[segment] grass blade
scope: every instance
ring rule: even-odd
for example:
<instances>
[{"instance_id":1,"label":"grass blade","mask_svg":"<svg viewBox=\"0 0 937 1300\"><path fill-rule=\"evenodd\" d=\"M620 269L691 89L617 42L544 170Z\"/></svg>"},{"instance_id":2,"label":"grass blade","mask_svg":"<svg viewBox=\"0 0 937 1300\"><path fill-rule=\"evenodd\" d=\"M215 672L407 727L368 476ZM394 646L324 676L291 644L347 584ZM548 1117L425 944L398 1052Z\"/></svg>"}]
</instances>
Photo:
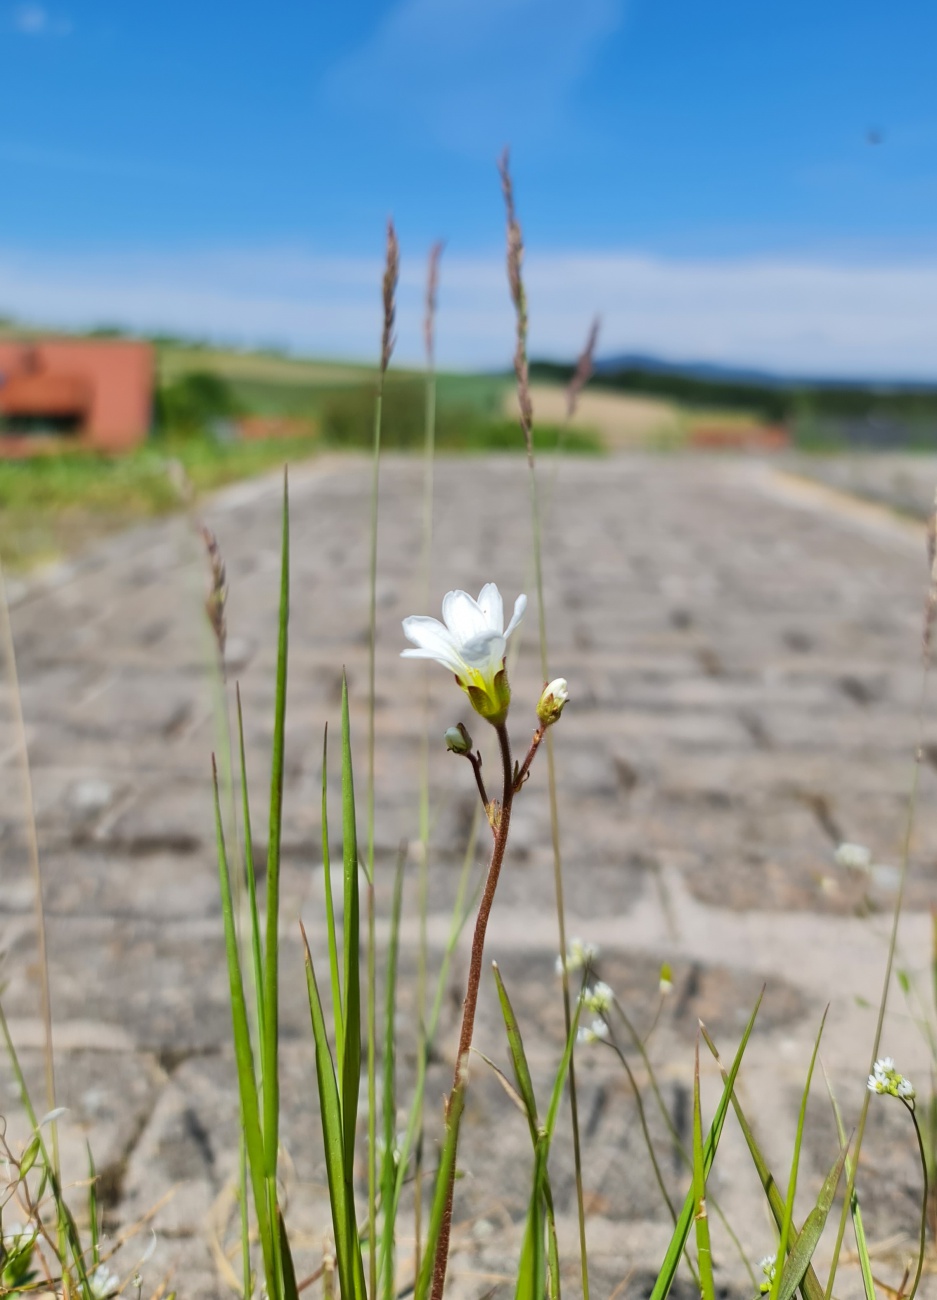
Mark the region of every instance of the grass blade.
<instances>
[{"instance_id":1,"label":"grass blade","mask_svg":"<svg viewBox=\"0 0 937 1300\"><path fill-rule=\"evenodd\" d=\"M244 852L251 934L251 948L258 1037L260 1043L264 1043L263 964L259 914L257 903L256 878L253 850L241 698L239 685L236 685L236 698L240 771Z\"/></svg>"},{"instance_id":2,"label":"grass blade","mask_svg":"<svg viewBox=\"0 0 937 1300\"><path fill-rule=\"evenodd\" d=\"M307 987L315 1048L315 1060L327 1176L335 1239L340 1291L343 1300L354 1300L365 1295L364 1273L354 1208L352 1172L346 1165L342 1105L311 954L305 931L301 926L304 946Z\"/></svg>"},{"instance_id":3,"label":"grass blade","mask_svg":"<svg viewBox=\"0 0 937 1300\"><path fill-rule=\"evenodd\" d=\"M876 1300L876 1296L870 1256L857 1192L854 1186L850 1206L865 1296L865 1300ZM847 1136L840 1109L833 1090L831 1082L824 1069L824 1076L836 1124L839 1143L842 1148L848 1148ZM852 1163L847 1155L845 1167L848 1181L852 1181ZM817 1300L822 1300L822 1293Z\"/></svg>"},{"instance_id":4,"label":"grass blade","mask_svg":"<svg viewBox=\"0 0 937 1300\"><path fill-rule=\"evenodd\" d=\"M329 963L336 1051L336 1057L341 1062L344 1052L344 1026L339 967L339 957L332 888L328 814L327 781L328 727L326 723L323 741L321 819L322 854L324 875L323 879L329 955Z\"/></svg>"},{"instance_id":5,"label":"grass blade","mask_svg":"<svg viewBox=\"0 0 937 1300\"><path fill-rule=\"evenodd\" d=\"M92 1265L97 1266L100 1262L99 1223L97 1196L97 1177L96 1168L90 1143L86 1143L89 1175L88 1194L88 1211L91 1239Z\"/></svg>"},{"instance_id":6,"label":"grass blade","mask_svg":"<svg viewBox=\"0 0 937 1300\"><path fill-rule=\"evenodd\" d=\"M464 1108L466 1088L463 1080L450 1094L446 1122L445 1136L441 1148L422 1264L414 1292L414 1300L425 1300L431 1294L436 1249L442 1227L450 1179L455 1166L460 1122Z\"/></svg>"},{"instance_id":7,"label":"grass blade","mask_svg":"<svg viewBox=\"0 0 937 1300\"><path fill-rule=\"evenodd\" d=\"M787 1271L787 1254L802 1144L807 1105L813 1074L828 1010L824 1012L815 1042L802 1095L800 1107L783 1221L781 1229L777 1258L779 1262L785 1261L784 1274L777 1270L771 1292L771 1300L777 1300ZM812 1247L806 1261L812 1256ZM807 1227L805 1223L804 1234Z\"/></svg>"},{"instance_id":8,"label":"grass blade","mask_svg":"<svg viewBox=\"0 0 937 1300\"><path fill-rule=\"evenodd\" d=\"M757 1173L764 1189L772 1215L779 1233L783 1225L785 1201L778 1188L778 1184L765 1161L736 1094L732 1093L732 1103L736 1118L744 1136ZM824 1291L811 1265L807 1266L801 1285L803 1300L824 1300ZM706 1028L702 1025L701 1033L719 1067L724 1081L729 1078L721 1062L718 1051ZM789 1231L789 1243L792 1249L797 1243L799 1233L792 1219Z\"/></svg>"},{"instance_id":9,"label":"grass blade","mask_svg":"<svg viewBox=\"0 0 937 1300\"><path fill-rule=\"evenodd\" d=\"M221 814L217 772L213 761L213 789L217 847L224 933L232 1014L232 1024L242 1121L267 1284L268 1294L276 1295L275 1254L270 1224L265 1177L266 1164L253 1052L251 1044L236 930L230 877Z\"/></svg>"},{"instance_id":10,"label":"grass blade","mask_svg":"<svg viewBox=\"0 0 937 1300\"><path fill-rule=\"evenodd\" d=\"M693 1101L693 1190L700 1292L702 1300L715 1300L715 1292L712 1265L711 1243L706 1205L706 1172L704 1166L700 1096L699 1041L697 1037L695 1053Z\"/></svg>"},{"instance_id":11,"label":"grass blade","mask_svg":"<svg viewBox=\"0 0 937 1300\"><path fill-rule=\"evenodd\" d=\"M758 998L738 1048L704 1145L703 1156L704 1173L708 1176L721 1135L729 1102L733 1092L735 1081L761 1004L764 989ZM681 1257L694 1215L694 1198L692 1187L687 1196L649 1300L663 1300L669 1292Z\"/></svg>"},{"instance_id":12,"label":"grass blade","mask_svg":"<svg viewBox=\"0 0 937 1300\"><path fill-rule=\"evenodd\" d=\"M385 1008L382 1111L384 1148L381 1175L381 1201L384 1216L381 1249L382 1291L387 1300L393 1300L395 1292L394 1281L395 1198L396 1172L395 1154L396 1146L396 1105L395 1016L399 937L406 849L403 844L399 850L395 876L390 928L390 938L387 965Z\"/></svg>"},{"instance_id":13,"label":"grass blade","mask_svg":"<svg viewBox=\"0 0 937 1300\"><path fill-rule=\"evenodd\" d=\"M344 1050L340 1063L340 1070L345 1166L350 1175L353 1166L361 1065L360 1014L359 903L358 858L355 801L351 749L347 681L343 673L342 692L342 779L344 902L343 932L344 944Z\"/></svg>"},{"instance_id":14,"label":"grass blade","mask_svg":"<svg viewBox=\"0 0 937 1300\"><path fill-rule=\"evenodd\" d=\"M263 1011L264 1033L261 1052L264 1148L266 1177L274 1199L279 1135L278 1022L279 984L278 939L280 864L283 792L289 608L289 508L287 476L284 472L281 568L274 730L271 772L269 830L267 862L267 904Z\"/></svg>"},{"instance_id":15,"label":"grass blade","mask_svg":"<svg viewBox=\"0 0 937 1300\"><path fill-rule=\"evenodd\" d=\"M492 966L508 1040L517 1087L526 1113L535 1150L539 1139L539 1123L533 1087L519 1026L497 963L493 961Z\"/></svg>"},{"instance_id":16,"label":"grass blade","mask_svg":"<svg viewBox=\"0 0 937 1300\"><path fill-rule=\"evenodd\" d=\"M848 1149L843 1147L837 1159L826 1177L815 1207L809 1214L797 1241L786 1258L783 1272L776 1276L777 1293L780 1300L790 1300L804 1275L824 1229L827 1219L844 1166ZM779 1250L778 1259L785 1258Z\"/></svg>"}]
</instances>

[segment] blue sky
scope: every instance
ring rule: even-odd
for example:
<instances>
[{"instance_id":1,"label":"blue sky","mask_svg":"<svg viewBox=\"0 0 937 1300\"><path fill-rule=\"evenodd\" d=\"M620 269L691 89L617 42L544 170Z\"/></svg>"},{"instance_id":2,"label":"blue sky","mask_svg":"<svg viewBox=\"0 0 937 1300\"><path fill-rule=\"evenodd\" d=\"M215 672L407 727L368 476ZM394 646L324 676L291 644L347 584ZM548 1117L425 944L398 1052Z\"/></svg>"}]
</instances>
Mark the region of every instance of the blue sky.
<instances>
[{"instance_id":1,"label":"blue sky","mask_svg":"<svg viewBox=\"0 0 937 1300\"><path fill-rule=\"evenodd\" d=\"M0 3L0 165L5 184L0 230L0 310L60 324L124 323L359 357L372 355L379 330L377 282L387 215L398 223L404 259L400 309L400 357L419 357L420 286L427 246L439 236L447 241L440 306L440 357L449 364L502 364L509 359L511 325L501 266L503 216L494 160L509 143L528 250L532 351L574 354L596 309L603 313L603 348L801 370L937 376L937 8L927 3L754 3L744 0L395 0L357 4L67 1Z\"/></svg>"}]
</instances>

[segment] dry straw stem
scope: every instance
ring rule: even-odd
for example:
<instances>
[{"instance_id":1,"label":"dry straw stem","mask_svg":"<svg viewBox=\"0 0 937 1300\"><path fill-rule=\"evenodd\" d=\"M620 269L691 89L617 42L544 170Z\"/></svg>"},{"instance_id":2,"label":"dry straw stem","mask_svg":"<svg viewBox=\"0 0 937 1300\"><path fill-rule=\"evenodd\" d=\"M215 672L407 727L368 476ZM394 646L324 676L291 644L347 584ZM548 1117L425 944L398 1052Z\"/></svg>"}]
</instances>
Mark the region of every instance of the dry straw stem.
<instances>
[{"instance_id":1,"label":"dry straw stem","mask_svg":"<svg viewBox=\"0 0 937 1300\"><path fill-rule=\"evenodd\" d=\"M580 393L595 372L594 358L600 329L600 317L597 315L592 322L585 346L578 359L575 371L567 389L567 420L571 420L574 415Z\"/></svg>"},{"instance_id":2,"label":"dry straw stem","mask_svg":"<svg viewBox=\"0 0 937 1300\"><path fill-rule=\"evenodd\" d=\"M522 279L523 239L514 204L513 187L509 166L509 151L505 149L499 162L499 168L506 211L507 229L507 267L509 286L516 317L516 344L514 360L521 427L524 435L529 464L533 463L532 428L533 412L530 392L527 353L527 334L528 324L526 295Z\"/></svg>"},{"instance_id":3,"label":"dry straw stem","mask_svg":"<svg viewBox=\"0 0 937 1300\"><path fill-rule=\"evenodd\" d=\"M396 290L399 272L399 245L392 218L387 225L386 259L382 287L383 313L383 324L381 354L381 375L385 373L389 365L395 342L394 330Z\"/></svg>"},{"instance_id":4,"label":"dry straw stem","mask_svg":"<svg viewBox=\"0 0 937 1300\"><path fill-rule=\"evenodd\" d=\"M934 622L937 617L937 495L935 495L935 509L929 517L927 525L927 548L929 572L929 582L925 610L923 633L923 649L925 664L929 663Z\"/></svg>"}]
</instances>

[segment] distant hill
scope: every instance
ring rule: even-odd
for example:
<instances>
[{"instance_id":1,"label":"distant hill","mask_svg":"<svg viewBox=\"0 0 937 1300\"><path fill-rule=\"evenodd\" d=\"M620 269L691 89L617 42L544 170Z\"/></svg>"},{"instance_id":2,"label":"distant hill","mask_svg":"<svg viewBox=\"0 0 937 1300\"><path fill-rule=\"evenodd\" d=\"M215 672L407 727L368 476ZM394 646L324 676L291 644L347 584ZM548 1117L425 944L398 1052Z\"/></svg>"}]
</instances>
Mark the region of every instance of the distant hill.
<instances>
[{"instance_id":1,"label":"distant hill","mask_svg":"<svg viewBox=\"0 0 937 1300\"><path fill-rule=\"evenodd\" d=\"M865 383L846 379L784 376L758 370L701 363L673 363L640 354L625 354L598 359L591 385L612 390L665 397L692 409L743 412L766 424L786 426L801 445L829 448L844 447L902 447L937 450L937 384L872 381ZM551 361L532 361L531 378L567 383L575 370L573 364Z\"/></svg>"},{"instance_id":2,"label":"distant hill","mask_svg":"<svg viewBox=\"0 0 937 1300\"><path fill-rule=\"evenodd\" d=\"M639 371L650 374L675 375L717 383L737 383L768 387L791 388L860 388L871 391L937 392L937 382L916 381L897 378L880 378L864 383L855 379L838 376L811 376L780 373L762 369L705 362L668 361L650 355L638 353L624 353L596 359L595 368L597 375L615 374L625 371Z\"/></svg>"}]
</instances>

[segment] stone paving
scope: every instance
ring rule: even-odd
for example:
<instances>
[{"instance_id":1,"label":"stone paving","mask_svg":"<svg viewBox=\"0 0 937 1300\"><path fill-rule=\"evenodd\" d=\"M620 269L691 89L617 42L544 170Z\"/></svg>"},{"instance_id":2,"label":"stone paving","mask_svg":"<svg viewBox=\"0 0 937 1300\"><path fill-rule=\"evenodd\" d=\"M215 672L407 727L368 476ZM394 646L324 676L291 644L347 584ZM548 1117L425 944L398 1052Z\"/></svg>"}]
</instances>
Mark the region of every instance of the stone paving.
<instances>
[{"instance_id":1,"label":"stone paving","mask_svg":"<svg viewBox=\"0 0 937 1300\"><path fill-rule=\"evenodd\" d=\"M923 756L899 960L929 999L930 907L937 902L937 728L929 715L919 736L925 560L922 528L750 460L625 458L573 461L543 472L551 670L568 676L572 701L555 733L569 932L600 944L599 969L648 1041L661 1093L683 1137L689 1132L696 1023L701 1017L729 1057L763 982L768 990L741 1077L740 1092L778 1178L785 1181L803 1079L824 1006L830 1004L822 1055L851 1127L862 1100L918 741ZM110 1238L152 1210L157 1244L144 1269L149 1290L168 1274L182 1298L227 1295L220 1255L232 1244L238 1123L214 852L208 757L218 742L202 603L208 570L188 520L174 519L105 542L74 565L13 588L12 612L43 868L66 1175L81 1180L86 1139L95 1153ZM391 458L381 472L376 832L378 912L386 917L397 843L408 840L400 1025L402 1096L413 1073L417 801L424 680L430 685L432 815L429 936L438 968L476 797L468 765L442 752L442 730L469 713L445 672L400 660L402 615L437 611L444 590L497 580L508 602L531 585L526 467L514 460L443 460L436 467L436 532L430 609L420 610L421 465ZM282 899L284 1171L300 1270L315 1269L329 1228L297 922L301 915L322 950L319 814L322 724L337 726L342 665L348 670L361 808L366 759L368 466L330 459L292 474L292 614ZM612 1052L598 1045L578 1053L593 1296L644 1295L669 1238L669 1214L655 1185L628 1079ZM539 760L520 798L486 952L498 961L521 1018L539 1097L546 1099L563 1040L545 762ZM206 510L228 565L229 678L242 684L257 855L262 858L275 651L280 488L271 478L221 493ZM451 1272L454 1296L509 1295L531 1174L527 1126L481 1060L475 1065L465 1125ZM3 687L0 926L6 1011L34 1086L40 1090L42 1034L26 818L10 687ZM866 1217L882 1277L896 1286L914 1235L920 1185L912 1130L899 1105L874 1105L863 1162ZM743 1144L730 1123L710 1184L753 1262L773 1250L773 1234ZM577 1295L575 1198L565 1110L552 1164L568 1295ZM540 684L534 616L527 617L512 678L514 745L525 745ZM815 1086L801 1171L804 1216L836 1149L825 1092ZM896 989L883 1047L922 1086L931 1071L925 1042ZM458 949L428 1094L433 1121L448 1083L467 953ZM628 1048L670 1197L682 1198L686 1178L638 1057ZM507 1053L491 979L486 977L475 1045L507 1068ZM727 1295L753 1293L731 1240L715 1225L717 1279ZM856 875L833 863L841 839L869 845L876 869ZM12 1135L22 1129L14 1086L0 1074L2 1105ZM719 1081L703 1049L703 1105L712 1110ZM657 985L662 961L672 964L674 989L661 1003ZM122 1256L128 1269L147 1246L145 1231ZM840 1295L859 1285L845 1272Z\"/></svg>"}]
</instances>

